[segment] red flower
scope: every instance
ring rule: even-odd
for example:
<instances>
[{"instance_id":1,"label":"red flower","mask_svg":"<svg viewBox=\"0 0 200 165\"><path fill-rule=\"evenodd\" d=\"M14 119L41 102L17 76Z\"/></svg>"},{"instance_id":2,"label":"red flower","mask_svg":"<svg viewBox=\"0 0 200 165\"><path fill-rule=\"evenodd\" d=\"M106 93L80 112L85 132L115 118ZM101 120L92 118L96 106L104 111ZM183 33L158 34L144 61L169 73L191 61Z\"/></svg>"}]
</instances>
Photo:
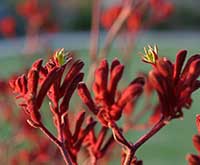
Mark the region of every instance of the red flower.
<instances>
[{"instance_id":1,"label":"red flower","mask_svg":"<svg viewBox=\"0 0 200 165\"><path fill-rule=\"evenodd\" d=\"M135 12L132 13L127 20L127 29L130 31L135 31L139 30L142 24L142 16L140 12L135 11Z\"/></svg>"},{"instance_id":2,"label":"red flower","mask_svg":"<svg viewBox=\"0 0 200 165\"><path fill-rule=\"evenodd\" d=\"M174 7L172 3L168 1L162 0L151 0L149 1L150 3L150 7L151 5L153 12L153 16L151 16L155 19L164 19L170 16L174 10Z\"/></svg>"},{"instance_id":3,"label":"red flower","mask_svg":"<svg viewBox=\"0 0 200 165\"><path fill-rule=\"evenodd\" d=\"M7 17L6 17L0 20L0 31L4 37L13 37L15 35L16 31L16 22L14 18L10 16L9 16Z\"/></svg>"},{"instance_id":4,"label":"red flower","mask_svg":"<svg viewBox=\"0 0 200 165\"><path fill-rule=\"evenodd\" d=\"M54 68L46 77L45 79L41 84L39 80L40 76L40 71L42 67L42 62L44 62L40 59L39 58L32 66L27 75L23 74L23 75L18 77L14 80L10 81L10 85L13 91L13 92L18 94L17 98L22 98L23 100L21 104L20 105L29 116L30 118L29 123L36 126L40 124L41 118L41 116L39 110L42 104L44 98L47 92L52 84L55 80L56 76L60 71L60 69L58 68Z\"/></svg>"},{"instance_id":5,"label":"red flower","mask_svg":"<svg viewBox=\"0 0 200 165\"><path fill-rule=\"evenodd\" d=\"M88 106L89 110L95 114L103 125L107 127L109 122L118 120L121 116L123 110L127 103L135 99L142 93L144 81L143 78L138 78L133 81L129 84L127 88L117 94L117 87L118 83L122 76L124 66L116 59L112 62L110 70L110 77L108 81L109 68L108 64L106 60L102 60L98 68L96 69L95 74L95 80L93 84L93 89L95 98L94 102L87 87L84 83L79 83L78 87L78 91L79 95L84 103Z\"/></svg>"},{"instance_id":6,"label":"red flower","mask_svg":"<svg viewBox=\"0 0 200 165\"><path fill-rule=\"evenodd\" d=\"M102 26L106 29L110 29L113 24L119 15L122 10L123 6L121 5L117 5L119 6L114 6L104 11L101 18L101 22ZM142 19L140 12L136 10L134 10L128 18L126 22L125 26L129 31L133 31L138 30L141 26L141 17Z\"/></svg>"},{"instance_id":7,"label":"red flower","mask_svg":"<svg viewBox=\"0 0 200 165\"><path fill-rule=\"evenodd\" d=\"M151 83L156 90L158 94L160 101L161 110L163 115L169 119L181 117L183 116L182 107L189 108L192 102L191 95L196 90L200 87L200 81L197 79L200 74L200 55L194 55L190 57L186 64L184 68L183 67L187 52L186 50L182 50L177 54L175 63L173 63L165 57L159 59L156 51L154 51L152 47L150 47L143 59L144 61L153 64L153 70L149 72L149 79Z\"/></svg>"},{"instance_id":8,"label":"red flower","mask_svg":"<svg viewBox=\"0 0 200 165\"><path fill-rule=\"evenodd\" d=\"M159 121L162 115L161 109L159 104L155 106L153 110L153 112L149 118L149 124L152 125L153 125Z\"/></svg>"},{"instance_id":9,"label":"red flower","mask_svg":"<svg viewBox=\"0 0 200 165\"><path fill-rule=\"evenodd\" d=\"M49 3L41 3L37 0L28 0L18 5L16 10L21 16L25 17L29 25L33 26L31 27L36 27L49 32L55 32L58 30L58 26L55 23L50 17L51 11L51 7Z\"/></svg>"},{"instance_id":10,"label":"red flower","mask_svg":"<svg viewBox=\"0 0 200 165\"><path fill-rule=\"evenodd\" d=\"M65 53L64 49L60 49L54 53L53 57L49 59L45 66L42 66L42 60L40 59L34 62L32 66L27 75L24 74L9 82L13 91L18 94L17 98L22 98L20 105L28 115L30 119L26 120L31 126L40 128L55 143L59 146L62 144L68 152L72 162L76 165L77 154L81 147L84 140L88 134L93 128L95 126L96 122L92 120L85 124L85 128L81 128L84 122L85 116L85 112L80 112L77 116L75 123L75 129L73 133L70 128L68 113L69 105L70 100L79 82L82 81L84 75L81 71L84 64L81 60L77 60L72 62L72 58L68 56L70 53ZM48 96L51 101L50 104L50 109L53 115L54 124L58 132L58 137L54 137L48 130L44 125L41 118L40 109L43 102L45 96ZM68 67L68 70L65 75L65 68ZM70 63L73 63L69 66L69 62Z\"/></svg>"},{"instance_id":11,"label":"red flower","mask_svg":"<svg viewBox=\"0 0 200 165\"><path fill-rule=\"evenodd\" d=\"M174 10L174 7L172 3L168 1L162 0L149 0L149 3L144 3L140 2L136 4L132 7L130 15L127 18L123 26L127 31L137 31L145 25L150 25L153 23L157 23L164 20L171 15ZM116 5L109 8L104 11L103 12L101 19L101 23L103 27L107 30L109 30L114 23L115 22L126 4L126 1L123 1L122 4Z\"/></svg>"},{"instance_id":12,"label":"red flower","mask_svg":"<svg viewBox=\"0 0 200 165\"><path fill-rule=\"evenodd\" d=\"M104 11L101 18L101 22L103 27L107 29L108 29L112 26L114 22L117 18L121 11L122 7L120 6L114 6L110 8L109 9Z\"/></svg>"},{"instance_id":13,"label":"red flower","mask_svg":"<svg viewBox=\"0 0 200 165\"><path fill-rule=\"evenodd\" d=\"M39 8L38 4L38 0L25 0L27 1L23 1L25 2L23 3L18 4L17 8L17 12L21 15L27 18L30 17L34 14L38 12Z\"/></svg>"}]
</instances>

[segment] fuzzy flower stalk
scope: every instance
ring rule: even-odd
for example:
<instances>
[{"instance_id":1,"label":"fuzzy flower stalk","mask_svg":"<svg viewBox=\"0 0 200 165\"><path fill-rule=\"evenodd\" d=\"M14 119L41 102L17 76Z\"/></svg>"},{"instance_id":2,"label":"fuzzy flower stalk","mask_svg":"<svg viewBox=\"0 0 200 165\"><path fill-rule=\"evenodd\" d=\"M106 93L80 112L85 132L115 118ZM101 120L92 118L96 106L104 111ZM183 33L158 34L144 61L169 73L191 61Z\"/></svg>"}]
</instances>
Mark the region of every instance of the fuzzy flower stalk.
<instances>
[{"instance_id":1,"label":"fuzzy flower stalk","mask_svg":"<svg viewBox=\"0 0 200 165\"><path fill-rule=\"evenodd\" d=\"M141 60L152 65L152 69L146 78L139 76L131 81L125 88L121 89L118 88L119 81L121 80L124 70L124 66L117 58L112 61L110 67L107 59L102 59L95 71L93 85L92 83L93 95L83 80L84 75L82 71L84 64L82 60L71 59L70 53L62 49L57 50L49 60L42 66L43 60L41 59L35 61L27 73L10 80L10 85L18 100L20 105L27 116L27 121L32 127L39 128L51 141L57 145L64 159L65 163L74 165L78 164L78 153L83 148L87 151L91 164L95 165L100 158L106 157L106 153L111 147L114 142L122 147L121 162L124 165L141 165L143 162L136 157L137 150L147 141L151 138L173 119L179 118L183 118L183 108L189 109L192 103L192 93L200 87L200 82L198 78L200 74L200 55L198 54L191 56L184 65L186 58L187 50L182 50L177 53L175 62L171 62L167 57L159 57L157 47L148 46ZM156 90L159 100L159 102L155 109L154 121L150 130L134 142L130 142L124 135L124 130L119 126L118 122L127 111L127 107L131 108L132 103L138 100L143 92L146 83L151 85L151 91ZM100 126L100 130L96 131L95 127L96 121L83 110L74 115L73 123L69 112L71 99L73 94L76 89L80 98L92 115L96 117ZM49 100L49 108L52 114L53 123L57 131L57 134L51 132L44 124L45 113L40 113L46 96ZM198 156L194 156L188 155L188 162L197 160ZM193 140L198 149L199 136L195 136ZM197 120L199 130L199 116Z\"/></svg>"},{"instance_id":2,"label":"fuzzy flower stalk","mask_svg":"<svg viewBox=\"0 0 200 165\"><path fill-rule=\"evenodd\" d=\"M184 67L184 63L186 58L187 51L183 50L179 51L176 56L176 60L173 64L167 57L158 57L158 50L156 46L154 48L150 46L145 50L145 54L142 60L147 63L149 63L154 67L149 73L149 79L152 85L157 92L159 98L161 109L162 116L168 121L174 118L178 118L183 117L183 108L190 108L192 101L191 97L193 92L197 90L200 86L200 82L198 78L200 74L200 55L196 54L190 57L187 61Z\"/></svg>"},{"instance_id":3,"label":"fuzzy flower stalk","mask_svg":"<svg viewBox=\"0 0 200 165\"><path fill-rule=\"evenodd\" d=\"M120 91L117 90L117 85L122 76L123 70L123 66L116 58L112 63L110 69L107 60L102 60L97 68L95 72L95 79L93 84L94 100L85 83L80 82L78 86L78 93L83 102L88 108L97 118L102 125L111 129L113 133L114 140L123 147L123 155L122 164L128 165L133 164L139 164L135 154L138 149L142 145L173 119L183 117L183 108L190 108L192 101L191 97L192 93L200 87L200 83L197 79L200 74L200 55L197 54L190 57L184 67L183 66L186 57L187 51L183 50L177 53L175 64L165 57L159 57L157 45L153 47L149 46L144 49L145 53L141 60L147 63L150 63L153 67L148 76L148 80L156 91L159 98L159 104L156 116L157 116L156 122L151 129L134 143L129 142L124 136L122 131L116 123L120 118L126 105L133 100L139 97L143 91L144 79L141 77L134 79L124 90Z\"/></svg>"},{"instance_id":4,"label":"fuzzy flower stalk","mask_svg":"<svg viewBox=\"0 0 200 165\"><path fill-rule=\"evenodd\" d=\"M77 164L77 155L86 136L89 132L95 125L96 121L91 121L84 124L85 128L82 129L85 117L85 112L80 112L77 116L75 123L75 129L73 134L70 129L70 124L68 115L69 103L72 96L79 82L82 81L84 75L81 71L84 64L81 60L75 60L73 63L72 58L68 57L64 50L65 49L59 49L47 62L44 66L42 65L43 61L42 59L35 61L32 66L29 70L27 74L24 74L9 82L14 93L17 94L16 98L21 100L19 104L27 115L27 122L32 126L41 130L51 141L57 145L61 152L66 164ZM48 97L50 101L49 105L53 116L54 125L57 131L57 136L50 132L44 124L42 119L46 117L41 114L41 108L44 101L45 96L49 96ZM68 68L68 70L65 74L65 68Z\"/></svg>"},{"instance_id":5,"label":"fuzzy flower stalk","mask_svg":"<svg viewBox=\"0 0 200 165\"><path fill-rule=\"evenodd\" d=\"M95 79L93 83L94 100L92 97L89 90L84 82L80 82L78 86L78 93L83 102L94 115L96 115L99 121L103 126L108 127L112 123L118 120L119 120L122 115L124 107L130 102L138 97L139 97L143 90L144 80L141 76L133 80L124 90L120 91L117 90L117 85L121 78L123 73L124 67L119 61L120 60L114 59L112 62L110 69L107 60L103 59L100 63L95 72Z\"/></svg>"}]
</instances>

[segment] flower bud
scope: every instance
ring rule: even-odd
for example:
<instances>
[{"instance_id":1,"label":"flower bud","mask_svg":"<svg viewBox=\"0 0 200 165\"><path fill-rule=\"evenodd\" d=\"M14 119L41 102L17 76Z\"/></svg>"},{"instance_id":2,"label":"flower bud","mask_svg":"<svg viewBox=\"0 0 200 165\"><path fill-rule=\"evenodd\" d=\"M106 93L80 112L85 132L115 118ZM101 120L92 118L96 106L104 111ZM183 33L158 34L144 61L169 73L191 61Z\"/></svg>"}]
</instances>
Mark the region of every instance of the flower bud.
<instances>
[{"instance_id":1,"label":"flower bud","mask_svg":"<svg viewBox=\"0 0 200 165\"><path fill-rule=\"evenodd\" d=\"M96 108L91 96L89 91L86 85L84 84L86 83L80 82L78 85L78 93L80 97L83 102L83 103L87 105L90 111L91 111L95 114L99 113L98 112L98 110Z\"/></svg>"},{"instance_id":2,"label":"flower bud","mask_svg":"<svg viewBox=\"0 0 200 165\"><path fill-rule=\"evenodd\" d=\"M170 66L170 62L165 58L161 58L157 60L156 64L158 71L163 75L161 76L171 78L172 76L173 68L171 64Z\"/></svg>"},{"instance_id":3,"label":"flower bud","mask_svg":"<svg viewBox=\"0 0 200 165\"><path fill-rule=\"evenodd\" d=\"M199 153L200 153L200 135L194 135L192 139L193 143L194 146Z\"/></svg>"},{"instance_id":4,"label":"flower bud","mask_svg":"<svg viewBox=\"0 0 200 165\"><path fill-rule=\"evenodd\" d=\"M196 125L199 135L200 133L200 114L197 114L196 117Z\"/></svg>"},{"instance_id":5,"label":"flower bud","mask_svg":"<svg viewBox=\"0 0 200 165\"><path fill-rule=\"evenodd\" d=\"M189 164L187 165L199 165L200 164L200 160L199 156L192 154L188 154L186 157L187 160Z\"/></svg>"}]
</instances>

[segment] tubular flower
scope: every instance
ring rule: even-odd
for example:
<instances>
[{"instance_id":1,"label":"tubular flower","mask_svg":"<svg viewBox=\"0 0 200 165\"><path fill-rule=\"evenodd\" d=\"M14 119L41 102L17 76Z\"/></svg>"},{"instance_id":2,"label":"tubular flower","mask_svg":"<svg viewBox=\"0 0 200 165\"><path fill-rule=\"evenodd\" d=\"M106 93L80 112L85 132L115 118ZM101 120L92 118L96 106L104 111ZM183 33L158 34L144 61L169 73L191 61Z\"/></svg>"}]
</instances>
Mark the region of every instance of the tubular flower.
<instances>
[{"instance_id":1,"label":"tubular flower","mask_svg":"<svg viewBox=\"0 0 200 165\"><path fill-rule=\"evenodd\" d=\"M198 134L197 134L195 135L194 135L192 139L193 143L194 146L198 153L198 155L193 154L189 154L186 156L187 162L188 160L188 165L196 165L200 164L200 135ZM200 115L197 115L196 118L196 122L198 133L199 133L199 121Z\"/></svg>"},{"instance_id":2,"label":"tubular flower","mask_svg":"<svg viewBox=\"0 0 200 165\"><path fill-rule=\"evenodd\" d=\"M182 50L177 53L175 63L173 63L165 57L159 59L157 53L150 47L143 59L144 62L150 63L153 65L153 69L149 73L149 80L154 88L157 92L159 97L162 115L169 119L181 117L183 116L182 107L189 108L192 102L191 95L196 90L200 87L200 81L196 79L200 76L200 55L198 54L192 56L191 55L183 69L183 65L186 57L187 52L186 50Z\"/></svg>"},{"instance_id":3,"label":"tubular flower","mask_svg":"<svg viewBox=\"0 0 200 165\"><path fill-rule=\"evenodd\" d=\"M63 114L68 108L69 100L78 83L82 80L84 74L79 72L83 66L83 61L78 60L73 64L66 75L62 84L61 85L62 76L64 72L66 66L71 60L71 58L67 58L66 54L65 54L63 49L61 49L56 52L50 60L43 67L42 64L44 60L40 59L34 62L32 66L28 72L28 74L24 74L10 81L10 85L14 93L18 94L16 98L22 98L20 105L30 117L29 121L35 125L39 124L41 119L39 110L43 102L45 96L48 95L53 104L53 105L57 105L59 98L64 97L60 105L60 109L61 109ZM65 57L66 59L64 63Z\"/></svg>"},{"instance_id":4,"label":"tubular flower","mask_svg":"<svg viewBox=\"0 0 200 165\"><path fill-rule=\"evenodd\" d=\"M74 164L76 164L77 153L78 153L87 134L92 130L96 123L95 121L91 121L85 124L85 128L82 128L85 118L85 112L80 112L77 116L75 122L75 126L74 133L71 132L68 114L69 104L71 98L79 82L82 81L84 75L81 71L84 64L81 60L76 60L72 63L72 58L68 57L69 53L65 53L64 49L58 49L54 54L47 62L43 67L42 64L42 60L40 59L34 62L32 66L27 75L24 74L9 82L13 91L18 94L17 98L22 98L20 105L28 115L30 119L26 120L30 125L44 130L44 125L41 119L41 115L39 110L41 107L46 95L51 101L49 105L51 111L53 115L53 121L58 133L57 137L53 137L58 146L62 142L69 153L71 159ZM65 75L65 68L68 67L67 71ZM54 135L50 135L51 138ZM71 65L68 64L71 63Z\"/></svg>"},{"instance_id":5,"label":"tubular flower","mask_svg":"<svg viewBox=\"0 0 200 165\"><path fill-rule=\"evenodd\" d=\"M39 123L40 125L41 117L39 110L41 106L44 99L45 95L55 80L56 76L60 69L59 68L55 68L50 72L47 74L45 79L41 84L39 80L40 76L40 71L42 67L42 62L44 62L40 59L33 63L33 64L27 75L24 74L18 77L14 80L10 81L10 85L14 93L18 94L19 95L15 98L22 98L23 101L19 104L29 116L31 120L28 120L29 124L35 125L36 127Z\"/></svg>"},{"instance_id":6,"label":"tubular flower","mask_svg":"<svg viewBox=\"0 0 200 165\"><path fill-rule=\"evenodd\" d=\"M95 79L93 84L93 88L95 99L95 101L93 100L89 91L87 87L83 82L79 83L78 87L78 91L79 95L84 103L86 104L90 111L94 113L98 118L103 125L107 127L109 122L112 121L118 121L121 116L123 110L127 103L135 99L141 94L143 90L144 80L143 78L138 78L134 80L121 92L117 92L117 87L118 83L122 76L124 67L116 58L111 64L109 80L108 79L109 72L109 68L107 60L102 60L100 63L99 67L96 69L95 74Z\"/></svg>"},{"instance_id":7,"label":"tubular flower","mask_svg":"<svg viewBox=\"0 0 200 165\"><path fill-rule=\"evenodd\" d=\"M94 127L96 123L96 121L91 120L85 124L85 128L82 128L82 127L84 123L85 117L85 113L86 112L82 111L78 113L76 118L75 121L75 129L73 133L70 129L70 122L68 117L66 114L63 118L63 130L65 130L64 133L64 139L65 145L68 150L73 162L76 163L77 159L77 155L83 144L85 139L91 130L93 130Z\"/></svg>"},{"instance_id":8,"label":"tubular flower","mask_svg":"<svg viewBox=\"0 0 200 165\"><path fill-rule=\"evenodd\" d=\"M84 143L91 156L95 158L95 159L99 159L105 156L106 156L106 152L108 152L108 150L112 148L114 141L113 135L112 134L108 136L107 137L109 128L102 126L98 134L96 136L96 132L94 128L93 126L93 128L88 134L84 141ZM88 121L89 122L93 121L93 119L91 118L89 118Z\"/></svg>"}]
</instances>

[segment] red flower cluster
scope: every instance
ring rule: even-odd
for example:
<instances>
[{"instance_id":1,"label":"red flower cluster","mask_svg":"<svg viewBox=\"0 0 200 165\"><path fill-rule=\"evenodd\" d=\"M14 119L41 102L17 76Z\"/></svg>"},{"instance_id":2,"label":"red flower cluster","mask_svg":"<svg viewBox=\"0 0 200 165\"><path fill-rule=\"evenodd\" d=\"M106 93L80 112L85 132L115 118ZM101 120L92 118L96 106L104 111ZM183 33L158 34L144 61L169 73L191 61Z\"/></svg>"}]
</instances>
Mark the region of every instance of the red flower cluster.
<instances>
[{"instance_id":1,"label":"red flower cluster","mask_svg":"<svg viewBox=\"0 0 200 165\"><path fill-rule=\"evenodd\" d=\"M200 76L200 55L195 55L189 58L185 66L183 67L187 52L184 49L177 54L175 64L170 61L165 57L161 59L158 55L158 51L157 47L152 48L151 46L145 50L145 54L143 57L143 61L152 65L153 67L148 76L139 76L130 83L124 90L120 91L116 88L123 74L124 67L117 59L113 60L110 67L106 59L101 60L99 66L95 69L93 86L94 100L86 84L82 82L84 74L81 71L84 64L81 60L73 60L69 53L67 53L62 49L56 51L52 58L51 57L43 67L43 59L35 61L27 74L17 77L10 81L10 85L13 91L18 94L17 98L22 98L20 105L26 113L29 119L27 121L32 126L40 129L52 142L56 144L61 153L66 163L71 164L77 164L77 157L81 147L85 147L89 154L91 159L91 164L95 164L98 159L102 158L111 147L114 141L123 147L122 154L122 164L142 164L142 161L137 159L135 154L137 149L167 124L171 119L183 116L182 108L189 108L192 101L191 97L192 93L200 87L200 81L196 79ZM158 94L159 102L155 108L153 113L149 120L148 124L153 126L147 133L142 136L134 143L128 141L123 134L123 130L116 123L124 113L130 114L132 109L138 98L143 92L144 87L146 97L150 98L154 89ZM70 117L69 108L69 104L73 94L76 89L78 89L78 93L82 101L88 108L98 119L101 125L101 128L98 134L94 127L96 123L90 116L85 120L85 112L81 111L76 115L75 119ZM50 101L50 109L52 113L53 123L57 131L57 136L51 133L44 124L42 118L42 114L40 110L46 95ZM199 145L200 137L196 134L193 139L194 144L199 152ZM187 157L189 162L199 162L199 156L191 155ZM42 149L41 158L37 161L41 162L50 159ZM28 159L32 159L37 154L33 152L29 153L25 152L21 155L25 155ZM199 121L199 115L197 121L198 130L200 130ZM149 110L149 106L145 106L145 110ZM107 132L112 129L112 134ZM32 139L36 139L30 133ZM74 127L72 132L72 123ZM47 147L47 144L42 147ZM70 122L73 119L73 123ZM17 161L15 158L13 161Z\"/></svg>"},{"instance_id":2,"label":"red flower cluster","mask_svg":"<svg viewBox=\"0 0 200 165\"><path fill-rule=\"evenodd\" d=\"M54 22L50 17L51 11L50 3L48 1L44 2L41 2L37 0L26 0L22 3L18 4L18 5L16 8L17 12L27 20L28 24L34 27L39 27L46 31L50 32L54 32L57 31L58 27L57 26Z\"/></svg>"},{"instance_id":3,"label":"red flower cluster","mask_svg":"<svg viewBox=\"0 0 200 165\"><path fill-rule=\"evenodd\" d=\"M189 108L192 102L191 95L196 90L200 87L200 81L196 79L200 76L200 55L198 54L191 56L183 69L183 66L186 56L187 51L185 50L180 51L176 56L176 60L174 64L166 58L159 58L157 54L158 53L156 48L149 47L149 51L145 49L146 54L142 60L153 65L153 70L149 72L149 79L151 83L156 90L158 94L160 102L161 110L163 116L169 119L181 117L183 116L182 107Z\"/></svg>"},{"instance_id":4,"label":"red flower cluster","mask_svg":"<svg viewBox=\"0 0 200 165\"><path fill-rule=\"evenodd\" d=\"M186 156L187 162L188 160L188 165L199 165L200 163L200 115L197 115L196 118L196 124L198 132L198 134L194 135L192 139L193 143L194 146L198 153L198 155L193 154L189 154Z\"/></svg>"},{"instance_id":5,"label":"red flower cluster","mask_svg":"<svg viewBox=\"0 0 200 165\"><path fill-rule=\"evenodd\" d=\"M29 117L28 122L31 126L40 128L60 149L67 151L72 162L76 164L77 154L80 149L85 138L89 131L94 127L96 123L95 121L91 121L86 124L85 128L82 128L83 123L85 118L85 112L80 112L75 121L75 130L73 134L70 129L70 125L68 115L69 102L78 84L83 78L83 74L84 73L80 72L84 64L81 60L77 60L72 63L72 58L66 58L67 56L64 51L64 49L59 49L54 55L43 67L42 64L43 60L40 59L33 63L33 64L27 75L23 74L14 80L10 81L10 85L14 92L18 94L17 98L22 98L20 105L24 110ZM51 101L50 106L51 111L53 114L54 124L57 130L58 134L57 138L52 134L48 130L43 124L41 117L40 109L42 105L44 98L47 95ZM64 72L66 67L68 67L68 72L64 76Z\"/></svg>"},{"instance_id":6,"label":"red flower cluster","mask_svg":"<svg viewBox=\"0 0 200 165\"><path fill-rule=\"evenodd\" d=\"M101 18L101 23L104 28L108 30L113 24L119 15L123 8L123 6L121 5L117 5L119 6L114 6L104 11ZM126 21L126 25L125 25L129 32L130 31L135 31L139 30L139 29L141 26L141 22L142 16L139 10L135 10L134 8L134 10Z\"/></svg>"},{"instance_id":7,"label":"red flower cluster","mask_svg":"<svg viewBox=\"0 0 200 165\"><path fill-rule=\"evenodd\" d=\"M42 65L43 60L39 59L33 64L31 68L28 72L28 75L23 74L23 75L19 77L15 80L10 81L10 85L14 92L18 94L17 98L23 98L23 102L20 105L29 116L31 120L27 120L33 125L36 126L40 124L41 122L41 116L39 110L42 104L44 98L46 94L50 87L53 83L56 78L56 76L61 70L61 69L57 67L47 74L45 79L41 83L40 79L40 75L43 71L47 71Z\"/></svg>"},{"instance_id":8,"label":"red flower cluster","mask_svg":"<svg viewBox=\"0 0 200 165\"><path fill-rule=\"evenodd\" d=\"M116 121L120 118L123 110L126 105L127 104L138 97L142 92L143 91L144 79L140 77L141 78L137 78L130 83L122 92L117 91L117 87L118 83L122 76L124 67L116 58L111 64L109 81L108 78L109 72L109 68L107 60L102 60L100 63L99 67L96 69L95 74L95 80L93 84L93 89L95 98L94 102L87 87L84 83L79 83L78 87L78 91L79 95L84 103L86 104L90 111L96 115L100 121L104 126L108 127L109 122Z\"/></svg>"},{"instance_id":9,"label":"red flower cluster","mask_svg":"<svg viewBox=\"0 0 200 165\"><path fill-rule=\"evenodd\" d=\"M174 9L174 7L172 3L168 1L162 0L148 0L148 2L146 3L139 3L133 7L131 13L127 19L124 25L125 29L129 31L138 31L145 23L143 22L147 22L147 24L149 20L154 20L152 21L154 22L150 21L150 25L152 23L156 23L164 20L171 15ZM109 8L104 11L101 18L101 23L104 28L108 30L108 28L109 30L120 14L123 8L126 1L123 1L122 4L117 5Z\"/></svg>"},{"instance_id":10,"label":"red flower cluster","mask_svg":"<svg viewBox=\"0 0 200 165\"><path fill-rule=\"evenodd\" d=\"M165 19L171 15L174 10L174 6L173 5L170 1L162 0L149 0L150 5L152 8L152 12L153 16L152 16L153 18L158 20Z\"/></svg>"}]
</instances>

